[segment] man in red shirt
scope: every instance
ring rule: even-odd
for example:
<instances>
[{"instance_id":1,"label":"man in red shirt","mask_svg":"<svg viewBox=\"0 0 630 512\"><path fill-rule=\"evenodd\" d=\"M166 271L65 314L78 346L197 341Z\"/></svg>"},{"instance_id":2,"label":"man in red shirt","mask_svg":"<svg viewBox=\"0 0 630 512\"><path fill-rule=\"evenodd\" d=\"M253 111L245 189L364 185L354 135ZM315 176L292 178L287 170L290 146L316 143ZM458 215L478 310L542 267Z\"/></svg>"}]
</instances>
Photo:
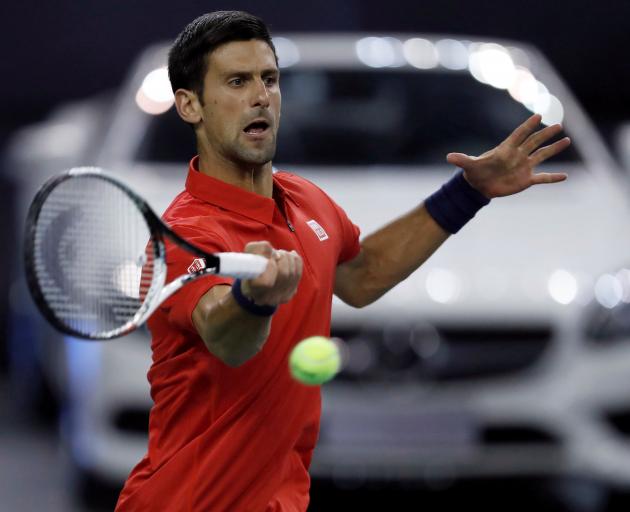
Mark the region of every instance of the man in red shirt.
<instances>
[{"instance_id":1,"label":"man in red shirt","mask_svg":"<svg viewBox=\"0 0 630 512\"><path fill-rule=\"evenodd\" d=\"M165 221L181 235L208 251L243 251L267 256L269 265L260 277L240 282L213 275L189 284L164 303L151 318L153 361L149 374L154 405L150 416L148 453L132 472L120 496L116 511L305 511L308 504L309 478L308 469L319 431L320 389L297 384L289 375L287 360L292 347L304 337L329 334L332 293L356 308L368 305L410 274L493 197L514 194L534 184L566 180L566 174L533 173L535 166L568 146L568 138L539 149L540 145L562 130L557 124L534 133L541 116L532 116L497 147L478 157L449 153L448 161L464 169L420 206L359 242L359 230L336 203L312 183L286 172L273 172L271 161L275 152L281 100L275 49L263 21L247 13L231 11L205 14L188 25L176 40L169 55L169 73L180 117L194 128L199 156L191 160L185 187L164 214ZM167 250L170 279L204 263L171 244Z\"/></svg>"}]
</instances>

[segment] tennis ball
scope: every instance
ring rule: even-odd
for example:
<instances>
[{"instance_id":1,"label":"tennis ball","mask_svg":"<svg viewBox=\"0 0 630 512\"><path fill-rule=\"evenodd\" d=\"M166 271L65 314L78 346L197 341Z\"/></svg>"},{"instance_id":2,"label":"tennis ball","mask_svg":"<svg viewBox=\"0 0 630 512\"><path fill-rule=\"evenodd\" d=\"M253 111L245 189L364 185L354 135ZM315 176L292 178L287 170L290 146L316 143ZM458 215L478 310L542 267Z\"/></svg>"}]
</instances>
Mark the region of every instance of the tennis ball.
<instances>
[{"instance_id":1,"label":"tennis ball","mask_svg":"<svg viewBox=\"0 0 630 512\"><path fill-rule=\"evenodd\" d=\"M304 384L313 386L322 384L332 379L339 370L341 365L341 358L338 346L329 338L322 336L313 336L300 341L293 349L289 358L289 367L292 375L295 379Z\"/></svg>"}]
</instances>

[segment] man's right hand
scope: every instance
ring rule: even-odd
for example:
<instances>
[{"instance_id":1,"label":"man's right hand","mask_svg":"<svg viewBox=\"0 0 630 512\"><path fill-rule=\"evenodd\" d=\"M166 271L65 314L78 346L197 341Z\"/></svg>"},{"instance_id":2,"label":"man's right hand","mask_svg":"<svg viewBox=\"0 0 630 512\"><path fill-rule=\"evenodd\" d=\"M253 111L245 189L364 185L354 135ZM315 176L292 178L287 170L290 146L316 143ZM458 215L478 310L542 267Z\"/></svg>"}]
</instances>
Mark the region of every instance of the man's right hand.
<instances>
[{"instance_id":1,"label":"man's right hand","mask_svg":"<svg viewBox=\"0 0 630 512\"><path fill-rule=\"evenodd\" d=\"M253 315L244 310L235 300L231 293L231 287L226 285L218 285L213 287L201 297L192 314L193 324L209 351L229 366L234 367L239 366L249 360L261 350L270 332L272 316L265 317ZM247 243L244 252L263 256L269 259L265 272L255 279L243 280L241 284L241 292L257 304L273 306L288 302L295 295L302 273L302 259L295 251L274 250L269 241Z\"/></svg>"},{"instance_id":2,"label":"man's right hand","mask_svg":"<svg viewBox=\"0 0 630 512\"><path fill-rule=\"evenodd\" d=\"M303 269L303 260L296 251L275 250L269 242L265 241L249 242L245 247L244 252L264 256L269 260L265 271L257 278L242 281L241 289L244 295L260 305L276 306L288 302L296 294Z\"/></svg>"}]
</instances>

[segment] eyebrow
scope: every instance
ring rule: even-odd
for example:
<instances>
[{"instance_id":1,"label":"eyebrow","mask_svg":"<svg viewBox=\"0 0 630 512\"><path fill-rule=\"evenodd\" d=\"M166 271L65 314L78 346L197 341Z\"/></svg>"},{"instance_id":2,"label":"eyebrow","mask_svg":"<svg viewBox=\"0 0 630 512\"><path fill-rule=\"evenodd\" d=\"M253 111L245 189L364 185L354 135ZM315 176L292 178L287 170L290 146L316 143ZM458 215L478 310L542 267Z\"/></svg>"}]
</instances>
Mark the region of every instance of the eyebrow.
<instances>
[{"instance_id":1,"label":"eyebrow","mask_svg":"<svg viewBox=\"0 0 630 512\"><path fill-rule=\"evenodd\" d=\"M221 74L225 77L230 76L251 76L254 74L252 71L236 70L229 70ZM267 68L261 71L261 75L279 74L279 68Z\"/></svg>"}]
</instances>

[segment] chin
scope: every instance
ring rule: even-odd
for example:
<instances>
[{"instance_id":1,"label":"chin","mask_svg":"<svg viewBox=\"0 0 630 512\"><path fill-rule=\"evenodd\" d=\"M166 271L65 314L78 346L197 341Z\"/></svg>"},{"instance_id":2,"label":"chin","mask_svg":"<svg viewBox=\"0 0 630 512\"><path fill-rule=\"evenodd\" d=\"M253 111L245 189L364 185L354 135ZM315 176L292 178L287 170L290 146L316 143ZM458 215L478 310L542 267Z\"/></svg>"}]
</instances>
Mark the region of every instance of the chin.
<instances>
[{"instance_id":1,"label":"chin","mask_svg":"<svg viewBox=\"0 0 630 512\"><path fill-rule=\"evenodd\" d=\"M270 150L258 151L254 152L250 151L244 152L238 155L239 159L246 165L252 165L261 166L271 161L275 155L275 147Z\"/></svg>"}]
</instances>

